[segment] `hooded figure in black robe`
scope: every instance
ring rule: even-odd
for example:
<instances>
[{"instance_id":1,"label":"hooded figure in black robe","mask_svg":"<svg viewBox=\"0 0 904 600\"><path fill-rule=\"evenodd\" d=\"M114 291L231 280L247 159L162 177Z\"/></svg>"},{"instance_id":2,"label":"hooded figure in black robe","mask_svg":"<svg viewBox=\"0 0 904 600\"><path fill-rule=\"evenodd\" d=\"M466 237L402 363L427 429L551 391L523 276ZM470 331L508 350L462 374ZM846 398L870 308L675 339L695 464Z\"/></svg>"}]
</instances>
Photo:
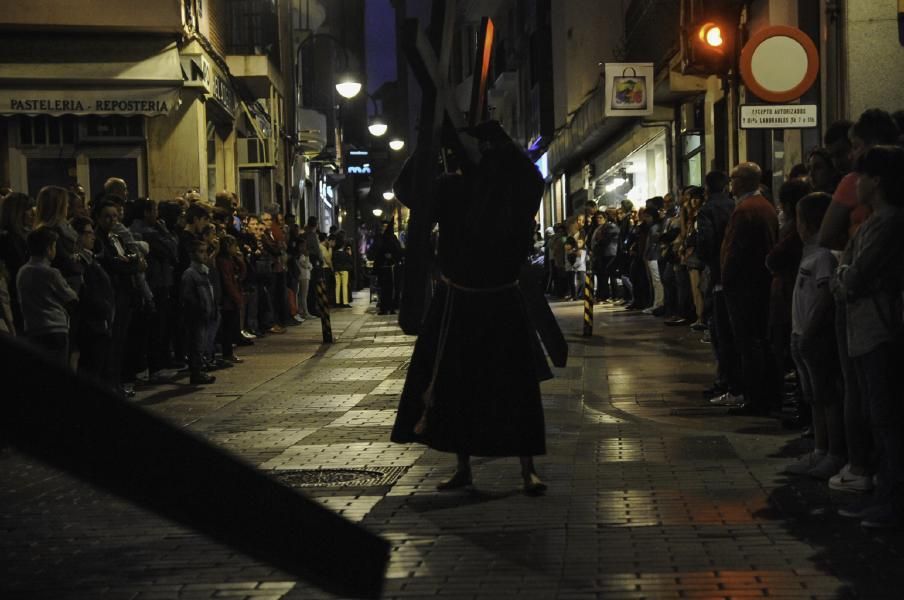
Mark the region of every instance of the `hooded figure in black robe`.
<instances>
[{"instance_id":1,"label":"hooded figure in black robe","mask_svg":"<svg viewBox=\"0 0 904 600\"><path fill-rule=\"evenodd\" d=\"M414 349L391 438L396 443L416 442L458 455L458 469L451 479L439 485L439 489L454 489L472 484L468 456L520 456L526 492L539 493L546 488L534 471L532 456L545 454L545 428L539 381L551 377L535 331L529 319L517 281L532 248L535 219L543 192L543 181L536 167L494 121L473 129L481 150L472 164L462 160L462 173L439 176L431 199L410 199L410 168L404 169L395 187L401 201L431 201L430 213L439 224L438 263L441 275Z\"/></svg>"}]
</instances>

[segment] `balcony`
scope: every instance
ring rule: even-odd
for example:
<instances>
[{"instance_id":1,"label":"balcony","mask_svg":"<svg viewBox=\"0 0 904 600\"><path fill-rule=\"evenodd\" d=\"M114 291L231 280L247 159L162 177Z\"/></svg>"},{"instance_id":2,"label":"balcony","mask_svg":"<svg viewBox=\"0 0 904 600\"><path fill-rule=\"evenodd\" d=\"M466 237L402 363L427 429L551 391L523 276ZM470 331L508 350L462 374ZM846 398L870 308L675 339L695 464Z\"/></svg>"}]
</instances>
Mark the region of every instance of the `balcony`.
<instances>
[{"instance_id":1,"label":"balcony","mask_svg":"<svg viewBox=\"0 0 904 600\"><path fill-rule=\"evenodd\" d=\"M167 34L180 34L184 25L184 11L183 0L117 0L114 10L108 0L30 0L26 2L3 2L3 7L0 11L0 28L36 30L46 29L75 31L120 32L124 31Z\"/></svg>"}]
</instances>

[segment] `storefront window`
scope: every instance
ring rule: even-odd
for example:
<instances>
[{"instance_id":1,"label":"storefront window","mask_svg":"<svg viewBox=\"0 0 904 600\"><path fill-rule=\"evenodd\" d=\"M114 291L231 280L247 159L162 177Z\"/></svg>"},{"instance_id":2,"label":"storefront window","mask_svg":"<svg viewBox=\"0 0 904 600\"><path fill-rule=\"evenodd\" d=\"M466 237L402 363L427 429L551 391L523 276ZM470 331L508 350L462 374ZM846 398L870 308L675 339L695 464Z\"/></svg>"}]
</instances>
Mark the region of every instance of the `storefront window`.
<instances>
[{"instance_id":1,"label":"storefront window","mask_svg":"<svg viewBox=\"0 0 904 600\"><path fill-rule=\"evenodd\" d=\"M704 173L703 156L703 145L701 133L695 132L687 132L682 137L682 181L685 186L702 186Z\"/></svg>"},{"instance_id":2,"label":"storefront window","mask_svg":"<svg viewBox=\"0 0 904 600\"><path fill-rule=\"evenodd\" d=\"M657 196L663 196L669 192L669 180L666 137L664 132L639 148L608 170L594 182L594 190L602 190L600 205L615 207L623 200L627 199L633 202L635 206L642 206L647 199Z\"/></svg>"}]
</instances>

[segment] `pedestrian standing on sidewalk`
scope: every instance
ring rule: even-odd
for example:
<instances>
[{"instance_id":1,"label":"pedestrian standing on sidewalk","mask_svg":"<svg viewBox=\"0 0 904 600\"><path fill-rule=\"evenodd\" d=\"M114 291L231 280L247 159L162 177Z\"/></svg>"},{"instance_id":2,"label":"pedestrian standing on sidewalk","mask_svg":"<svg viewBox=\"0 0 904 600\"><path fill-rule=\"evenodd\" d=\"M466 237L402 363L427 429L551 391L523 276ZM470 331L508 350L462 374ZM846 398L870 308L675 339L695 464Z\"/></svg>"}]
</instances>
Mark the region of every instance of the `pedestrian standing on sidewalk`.
<instances>
[{"instance_id":1,"label":"pedestrian standing on sidewalk","mask_svg":"<svg viewBox=\"0 0 904 600\"><path fill-rule=\"evenodd\" d=\"M802 255L793 289L791 324L790 351L797 368L802 394L811 411L815 446L814 450L786 468L784 472L795 475L806 475L826 481L838 472L845 463L845 447L842 390L834 328L834 301L829 285L838 262L830 251L818 245L817 238L820 224L831 201L831 195L817 192L806 195L796 203L796 217L793 221L802 242Z\"/></svg>"},{"instance_id":2,"label":"pedestrian standing on sidewalk","mask_svg":"<svg viewBox=\"0 0 904 600\"><path fill-rule=\"evenodd\" d=\"M865 413L869 419L879 459L879 467L875 497L864 506L838 511L844 516L862 519L861 524L872 529L899 526L904 516L904 439L901 434L904 424L902 393L895 374L902 360L902 279L904 275L904 238L901 234L904 224L904 149L891 146L875 146L859 156L856 163L858 202L868 207L872 213L862 224L848 246L836 276L839 293L846 298L848 354L852 359Z\"/></svg>"},{"instance_id":3,"label":"pedestrian standing on sidewalk","mask_svg":"<svg viewBox=\"0 0 904 600\"><path fill-rule=\"evenodd\" d=\"M36 346L44 351L49 359L63 367L69 367L69 341L70 319L69 312L78 302L78 295L69 285L59 270L51 266L56 255L57 233L48 227L39 227L28 234L27 241L30 258L17 274L17 290L23 313L25 336Z\"/></svg>"},{"instance_id":4,"label":"pedestrian standing on sidewalk","mask_svg":"<svg viewBox=\"0 0 904 600\"><path fill-rule=\"evenodd\" d=\"M470 456L519 456L525 493L540 494L547 488L535 471L533 456L545 454L545 430L539 380L551 377L518 286L518 275L532 247L533 218L539 207L544 184L536 168L496 122L488 122L472 130L470 159L461 161L463 174L448 174L437 180L431 214L436 215L439 225L438 261L442 275L415 346L391 439L400 443L416 442L457 455L457 467L453 477L437 486L443 491L472 485ZM412 197L411 159L394 187L402 201L410 205L419 198ZM493 260L486 260L487 248L493 248Z\"/></svg>"},{"instance_id":5,"label":"pedestrian standing on sidewalk","mask_svg":"<svg viewBox=\"0 0 904 600\"><path fill-rule=\"evenodd\" d=\"M208 259L208 243L201 239L191 240L187 249L191 258L190 266L182 273L180 301L186 332L186 341L190 373L190 381L191 385L209 384L215 382L215 377L202 371L204 350L206 345L208 325L215 315L214 293L209 276L209 269L205 263Z\"/></svg>"}]
</instances>

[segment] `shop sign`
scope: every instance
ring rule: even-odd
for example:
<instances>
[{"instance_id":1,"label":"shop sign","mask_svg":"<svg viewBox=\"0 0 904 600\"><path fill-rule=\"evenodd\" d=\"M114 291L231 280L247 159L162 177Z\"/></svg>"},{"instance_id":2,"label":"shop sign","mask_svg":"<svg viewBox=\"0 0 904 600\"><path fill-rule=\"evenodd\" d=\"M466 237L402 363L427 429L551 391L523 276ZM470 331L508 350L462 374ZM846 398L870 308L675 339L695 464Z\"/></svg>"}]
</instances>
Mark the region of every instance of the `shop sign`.
<instances>
[{"instance_id":1,"label":"shop sign","mask_svg":"<svg viewBox=\"0 0 904 600\"><path fill-rule=\"evenodd\" d=\"M740 105L740 128L745 129L788 129L811 128L818 127L818 107L814 104L791 104L789 105Z\"/></svg>"},{"instance_id":2,"label":"shop sign","mask_svg":"<svg viewBox=\"0 0 904 600\"><path fill-rule=\"evenodd\" d=\"M653 90L654 76L654 63L605 63L605 116L625 116L632 117L652 115L654 108Z\"/></svg>"},{"instance_id":3,"label":"shop sign","mask_svg":"<svg viewBox=\"0 0 904 600\"><path fill-rule=\"evenodd\" d=\"M49 115L55 116L68 115L135 115L156 116L168 114L178 103L178 88L115 89L101 90L0 90L0 114Z\"/></svg>"},{"instance_id":4,"label":"shop sign","mask_svg":"<svg viewBox=\"0 0 904 600\"><path fill-rule=\"evenodd\" d=\"M217 74L214 78L212 96L228 111L230 115L234 115L236 107L236 99L235 94L232 88L224 78Z\"/></svg>"}]
</instances>

